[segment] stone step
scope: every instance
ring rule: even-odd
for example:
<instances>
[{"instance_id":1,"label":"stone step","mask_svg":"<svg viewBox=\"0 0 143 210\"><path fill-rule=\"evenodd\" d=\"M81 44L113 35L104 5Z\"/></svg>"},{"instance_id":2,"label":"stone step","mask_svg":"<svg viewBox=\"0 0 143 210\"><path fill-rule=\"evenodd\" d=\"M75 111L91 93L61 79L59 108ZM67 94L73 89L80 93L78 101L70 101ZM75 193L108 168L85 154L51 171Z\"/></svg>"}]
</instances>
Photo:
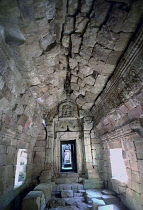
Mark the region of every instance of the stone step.
<instances>
[{"instance_id":1,"label":"stone step","mask_svg":"<svg viewBox=\"0 0 143 210\"><path fill-rule=\"evenodd\" d=\"M38 185L34 188L34 191L42 191L44 195L46 204L49 200L50 200L52 191L52 184L50 183L42 183Z\"/></svg>"},{"instance_id":2,"label":"stone step","mask_svg":"<svg viewBox=\"0 0 143 210\"><path fill-rule=\"evenodd\" d=\"M73 197L82 197L83 196L82 193L76 192L75 191Z\"/></svg>"},{"instance_id":3,"label":"stone step","mask_svg":"<svg viewBox=\"0 0 143 210\"><path fill-rule=\"evenodd\" d=\"M71 183L73 184L61 184L55 185L57 184L52 184L52 191L55 192L53 191L57 192L55 191L59 192L57 191L68 190L75 190L76 191L83 190L83 185L81 184L75 183Z\"/></svg>"},{"instance_id":4,"label":"stone step","mask_svg":"<svg viewBox=\"0 0 143 210\"><path fill-rule=\"evenodd\" d=\"M69 177L71 178L65 177L66 178L63 177L61 178L57 178L54 180L56 184L61 184L68 183L66 184L70 183L75 182L73 183L78 183L78 177Z\"/></svg>"},{"instance_id":5,"label":"stone step","mask_svg":"<svg viewBox=\"0 0 143 210\"><path fill-rule=\"evenodd\" d=\"M105 206L106 205L104 201L102 200L98 200L100 199L93 198L92 200L92 204L93 210L98 210L98 207L101 206Z\"/></svg>"},{"instance_id":6,"label":"stone step","mask_svg":"<svg viewBox=\"0 0 143 210\"><path fill-rule=\"evenodd\" d=\"M39 210L37 209L44 210L46 205L45 200L45 199L44 195L42 191L30 191L23 200L22 203L22 210L32 209Z\"/></svg>"},{"instance_id":7,"label":"stone step","mask_svg":"<svg viewBox=\"0 0 143 210\"><path fill-rule=\"evenodd\" d=\"M89 179L84 179L83 185L84 183L84 189L100 189L104 187L104 182L101 180L97 179L93 179L87 180Z\"/></svg>"},{"instance_id":8,"label":"stone step","mask_svg":"<svg viewBox=\"0 0 143 210\"><path fill-rule=\"evenodd\" d=\"M120 200L114 196L110 195L102 195L102 198L106 204L106 205L113 204L119 204L120 202Z\"/></svg>"},{"instance_id":9,"label":"stone step","mask_svg":"<svg viewBox=\"0 0 143 210\"><path fill-rule=\"evenodd\" d=\"M110 205L100 206L99 205L98 210L124 210L121 206L121 208L113 204Z\"/></svg>"},{"instance_id":10,"label":"stone step","mask_svg":"<svg viewBox=\"0 0 143 210\"><path fill-rule=\"evenodd\" d=\"M73 190L62 190L61 193L61 197L64 198L72 198L73 196Z\"/></svg>"},{"instance_id":11,"label":"stone step","mask_svg":"<svg viewBox=\"0 0 143 210\"><path fill-rule=\"evenodd\" d=\"M77 173L70 173L64 172L62 173L61 173L57 176L60 178L66 178L67 177L68 178L79 177L79 174Z\"/></svg>"},{"instance_id":12,"label":"stone step","mask_svg":"<svg viewBox=\"0 0 143 210\"><path fill-rule=\"evenodd\" d=\"M102 199L102 193L100 192L101 190L100 191L95 189L88 189L90 190L86 190L85 195L85 199L88 197L100 199Z\"/></svg>"}]
</instances>

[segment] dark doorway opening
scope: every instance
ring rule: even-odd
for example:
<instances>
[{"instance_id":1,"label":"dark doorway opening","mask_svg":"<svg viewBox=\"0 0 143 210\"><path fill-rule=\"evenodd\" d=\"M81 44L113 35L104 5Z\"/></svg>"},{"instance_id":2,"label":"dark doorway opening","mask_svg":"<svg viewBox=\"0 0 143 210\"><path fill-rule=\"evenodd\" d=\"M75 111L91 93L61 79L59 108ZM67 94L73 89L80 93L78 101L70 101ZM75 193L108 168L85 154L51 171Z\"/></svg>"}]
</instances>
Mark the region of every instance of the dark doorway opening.
<instances>
[{"instance_id":1,"label":"dark doorway opening","mask_svg":"<svg viewBox=\"0 0 143 210\"><path fill-rule=\"evenodd\" d=\"M68 172L72 171L73 172L77 172L76 159L76 153L75 140L70 140L72 141L62 141L61 144L61 172Z\"/></svg>"}]
</instances>

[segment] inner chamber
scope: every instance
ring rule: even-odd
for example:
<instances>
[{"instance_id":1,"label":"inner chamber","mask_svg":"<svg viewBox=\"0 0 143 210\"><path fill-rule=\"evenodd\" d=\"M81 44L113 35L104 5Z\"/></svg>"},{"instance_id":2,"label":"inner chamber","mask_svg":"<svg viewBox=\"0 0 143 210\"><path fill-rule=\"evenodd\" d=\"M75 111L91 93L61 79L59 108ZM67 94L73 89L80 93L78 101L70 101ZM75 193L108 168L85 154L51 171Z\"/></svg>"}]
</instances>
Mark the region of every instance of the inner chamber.
<instances>
[{"instance_id":1,"label":"inner chamber","mask_svg":"<svg viewBox=\"0 0 143 210\"><path fill-rule=\"evenodd\" d=\"M72 171L77 172L76 161L76 151L75 140L70 140L72 141L61 142L61 172L65 172L68 171L68 172Z\"/></svg>"}]
</instances>

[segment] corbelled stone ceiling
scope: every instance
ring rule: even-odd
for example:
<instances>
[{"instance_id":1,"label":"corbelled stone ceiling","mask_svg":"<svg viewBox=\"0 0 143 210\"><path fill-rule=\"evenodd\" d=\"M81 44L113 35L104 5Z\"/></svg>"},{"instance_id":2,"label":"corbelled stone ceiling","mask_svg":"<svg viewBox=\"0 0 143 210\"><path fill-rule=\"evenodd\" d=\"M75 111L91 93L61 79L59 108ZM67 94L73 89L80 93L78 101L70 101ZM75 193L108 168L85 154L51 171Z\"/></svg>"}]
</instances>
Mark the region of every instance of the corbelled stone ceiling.
<instances>
[{"instance_id":1,"label":"corbelled stone ceiling","mask_svg":"<svg viewBox=\"0 0 143 210\"><path fill-rule=\"evenodd\" d=\"M135 32L141 16L141 8L142 0L62 0L20 0L16 1L10 0L1 0L0 5L0 26L7 46L13 55L17 68L22 75L28 88L29 88L37 102L47 109L51 109L61 101L67 98L71 99L77 103L82 109L90 109L112 75L118 63ZM21 80L21 89L23 84Z\"/></svg>"}]
</instances>

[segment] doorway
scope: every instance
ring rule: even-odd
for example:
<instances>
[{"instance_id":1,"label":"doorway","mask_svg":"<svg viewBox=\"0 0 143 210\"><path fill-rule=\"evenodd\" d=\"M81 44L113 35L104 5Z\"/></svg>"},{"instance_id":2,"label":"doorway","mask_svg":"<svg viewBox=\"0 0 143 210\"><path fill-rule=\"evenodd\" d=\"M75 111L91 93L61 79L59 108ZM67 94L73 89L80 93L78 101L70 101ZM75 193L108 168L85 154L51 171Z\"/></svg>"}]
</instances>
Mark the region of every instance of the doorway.
<instances>
[{"instance_id":1,"label":"doorway","mask_svg":"<svg viewBox=\"0 0 143 210\"><path fill-rule=\"evenodd\" d=\"M61 172L68 172L72 171L73 172L77 172L76 159L76 153L75 140L70 140L72 141L61 141Z\"/></svg>"}]
</instances>

